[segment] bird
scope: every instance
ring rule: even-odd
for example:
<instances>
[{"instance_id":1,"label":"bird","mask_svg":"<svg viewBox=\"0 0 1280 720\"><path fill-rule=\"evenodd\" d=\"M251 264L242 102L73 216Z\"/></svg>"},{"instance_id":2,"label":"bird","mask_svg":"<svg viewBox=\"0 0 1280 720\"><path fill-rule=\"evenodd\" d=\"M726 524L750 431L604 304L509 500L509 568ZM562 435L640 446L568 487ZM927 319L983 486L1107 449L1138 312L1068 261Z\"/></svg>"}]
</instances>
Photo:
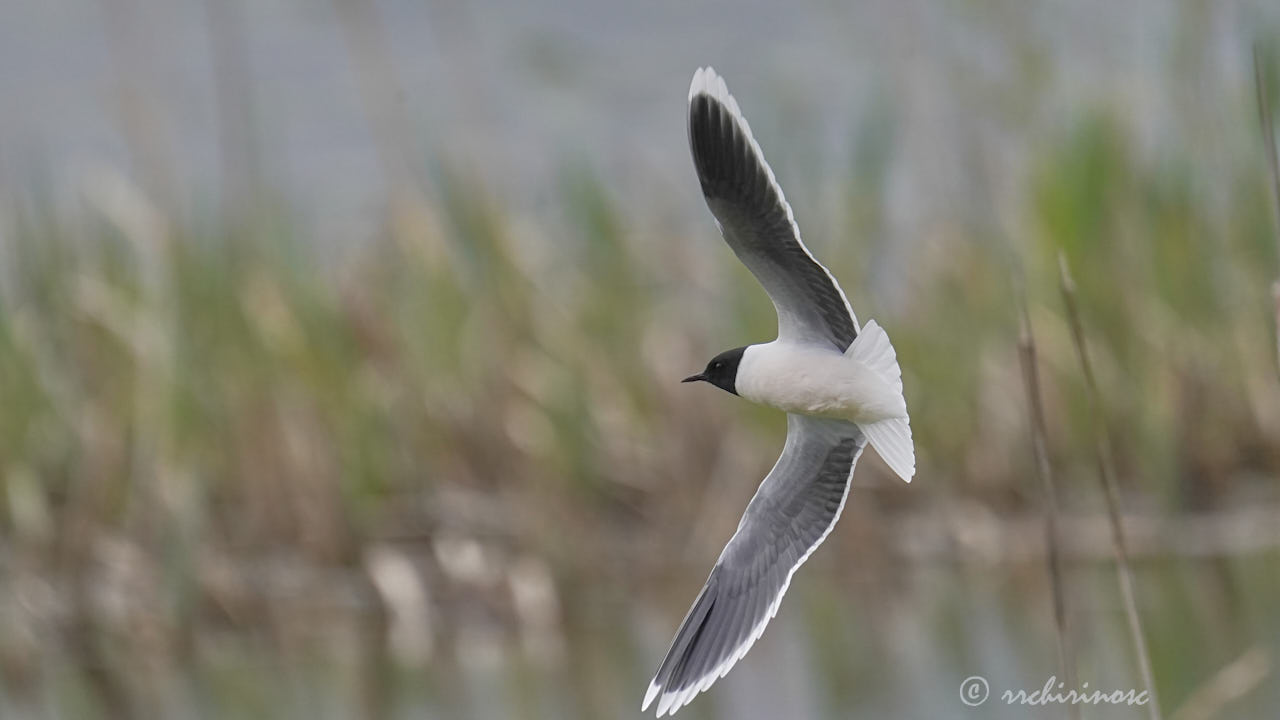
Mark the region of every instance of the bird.
<instances>
[{"instance_id":1,"label":"bird","mask_svg":"<svg viewBox=\"0 0 1280 720\"><path fill-rule=\"evenodd\" d=\"M779 335L771 342L741 346L718 354L685 382L704 382L748 400L786 411L787 437L780 457L762 482L677 631L643 698L642 713L657 700L657 717L674 713L728 672L752 646L776 612L794 573L829 534L844 508L855 464L868 442L896 475L910 483L915 473L915 455L899 362L887 335L874 319L861 326L834 275L807 250L785 196L727 85L710 66L696 70L688 94L688 139L702 193L728 246L764 288L776 309Z\"/></svg>"}]
</instances>

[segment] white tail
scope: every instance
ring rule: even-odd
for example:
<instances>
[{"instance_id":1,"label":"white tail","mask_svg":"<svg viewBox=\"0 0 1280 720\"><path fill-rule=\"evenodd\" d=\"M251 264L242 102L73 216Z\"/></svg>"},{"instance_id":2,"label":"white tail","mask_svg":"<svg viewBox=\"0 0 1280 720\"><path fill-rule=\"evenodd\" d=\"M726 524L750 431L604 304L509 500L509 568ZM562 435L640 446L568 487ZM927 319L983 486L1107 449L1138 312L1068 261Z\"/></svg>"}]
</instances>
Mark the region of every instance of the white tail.
<instances>
[{"instance_id":1,"label":"white tail","mask_svg":"<svg viewBox=\"0 0 1280 720\"><path fill-rule=\"evenodd\" d=\"M900 367L896 358L896 353L883 329L873 320L869 320L845 353L848 357L859 362L876 374L896 393L903 409L901 416L859 425L871 445L891 469L905 481L909 483L913 478L915 470L915 461L911 430L905 404Z\"/></svg>"}]
</instances>

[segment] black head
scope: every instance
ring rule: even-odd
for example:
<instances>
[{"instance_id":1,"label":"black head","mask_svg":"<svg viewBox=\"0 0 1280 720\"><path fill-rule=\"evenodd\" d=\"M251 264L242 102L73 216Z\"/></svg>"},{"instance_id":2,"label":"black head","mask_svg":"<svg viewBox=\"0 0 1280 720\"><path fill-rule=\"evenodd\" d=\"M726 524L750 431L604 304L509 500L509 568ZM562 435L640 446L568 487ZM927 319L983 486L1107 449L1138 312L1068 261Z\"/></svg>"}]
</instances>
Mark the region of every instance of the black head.
<instances>
[{"instance_id":1,"label":"black head","mask_svg":"<svg viewBox=\"0 0 1280 720\"><path fill-rule=\"evenodd\" d=\"M740 362L747 346L743 346L723 352L713 358L707 365L703 372L686 378L681 382L705 381L737 396L736 378Z\"/></svg>"}]
</instances>

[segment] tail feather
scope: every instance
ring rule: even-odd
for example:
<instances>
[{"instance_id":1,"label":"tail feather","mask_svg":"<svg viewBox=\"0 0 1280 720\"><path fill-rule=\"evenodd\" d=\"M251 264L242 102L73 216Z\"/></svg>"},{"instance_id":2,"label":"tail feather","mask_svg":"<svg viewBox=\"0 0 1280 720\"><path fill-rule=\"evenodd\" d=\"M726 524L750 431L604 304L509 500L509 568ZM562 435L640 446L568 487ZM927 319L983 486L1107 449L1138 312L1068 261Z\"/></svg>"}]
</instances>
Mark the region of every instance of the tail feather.
<instances>
[{"instance_id":1,"label":"tail feather","mask_svg":"<svg viewBox=\"0 0 1280 720\"><path fill-rule=\"evenodd\" d=\"M878 374L898 392L902 392L901 370L896 358L896 353L887 335L874 319L870 319L863 327L858 336L846 351L846 356L860 362Z\"/></svg>"},{"instance_id":2,"label":"tail feather","mask_svg":"<svg viewBox=\"0 0 1280 720\"><path fill-rule=\"evenodd\" d=\"M911 430L904 400L901 370L896 357L896 353L886 333L874 320L869 320L845 353L848 357L859 362L876 374L898 395L903 415L859 425L871 445L891 469L905 481L910 483L915 471L915 461Z\"/></svg>"},{"instance_id":3,"label":"tail feather","mask_svg":"<svg viewBox=\"0 0 1280 720\"><path fill-rule=\"evenodd\" d=\"M890 419L859 426L877 452L890 468L905 481L909 483L913 478L915 470L915 460L909 418L904 417Z\"/></svg>"}]
</instances>

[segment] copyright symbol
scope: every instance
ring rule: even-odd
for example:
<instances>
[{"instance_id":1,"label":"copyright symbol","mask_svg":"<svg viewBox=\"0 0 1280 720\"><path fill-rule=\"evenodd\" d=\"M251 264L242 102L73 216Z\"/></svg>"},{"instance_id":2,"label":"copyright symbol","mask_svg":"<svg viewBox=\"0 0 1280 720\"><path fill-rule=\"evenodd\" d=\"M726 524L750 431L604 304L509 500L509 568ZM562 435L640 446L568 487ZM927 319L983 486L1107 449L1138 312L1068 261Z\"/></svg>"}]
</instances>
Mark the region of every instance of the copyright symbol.
<instances>
[{"instance_id":1,"label":"copyright symbol","mask_svg":"<svg viewBox=\"0 0 1280 720\"><path fill-rule=\"evenodd\" d=\"M975 675L967 678L960 684L960 696L963 703L968 706L973 707L981 705L987 700L989 693L989 685L987 680L981 676Z\"/></svg>"}]
</instances>

